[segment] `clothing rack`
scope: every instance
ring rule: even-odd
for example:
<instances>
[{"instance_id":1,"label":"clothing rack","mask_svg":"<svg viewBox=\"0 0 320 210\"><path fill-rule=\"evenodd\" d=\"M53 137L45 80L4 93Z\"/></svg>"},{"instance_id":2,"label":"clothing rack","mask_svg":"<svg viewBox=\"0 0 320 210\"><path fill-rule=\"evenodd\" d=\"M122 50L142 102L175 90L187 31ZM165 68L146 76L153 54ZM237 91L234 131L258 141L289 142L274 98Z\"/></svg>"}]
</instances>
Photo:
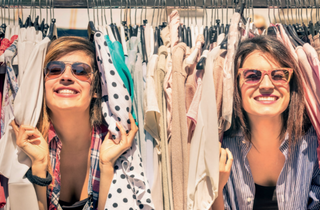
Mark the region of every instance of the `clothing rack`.
<instances>
[{"instance_id":1,"label":"clothing rack","mask_svg":"<svg viewBox=\"0 0 320 210\"><path fill-rule=\"evenodd\" d=\"M233 7L233 0L210 0L206 1L200 0L189 0L189 3L185 0L180 0L180 5L184 7L188 5L189 6L193 6L195 5L199 7L203 7L203 4L210 8L212 5L212 1L219 9L223 5L222 7L226 9L227 5L229 9ZM87 8L87 0L54 0L53 4L54 8ZM24 7L28 7L35 6L37 9L39 6L39 1L27 0L17 0L13 2L9 0L11 2L8 4L6 0L1 0L0 3L1 5L6 7L10 5L10 7L20 5ZM271 0L235 0L235 2L245 2L252 7L252 1L253 3L253 8L268 8L268 1L271 6ZM142 0L131 0L131 7L140 6L145 6L154 7L154 1L149 1L145 2ZM174 6L179 7L179 0L166 0L166 6ZM101 0L89 0L89 6L91 9L95 5L101 6ZM121 4L121 0L111 0L111 5L114 7L119 7ZM41 7L45 7L45 6L50 4L51 0L40 0ZM315 5L315 1L311 1L310 0L311 4L300 5L300 7L310 7ZM275 4L282 5L281 7L286 7L286 1L281 2L277 1ZM110 6L110 1L106 0L104 4L107 6ZM126 0L122 0L122 5L124 8L126 4ZM156 4L159 5L159 1L156 1Z\"/></svg>"}]
</instances>

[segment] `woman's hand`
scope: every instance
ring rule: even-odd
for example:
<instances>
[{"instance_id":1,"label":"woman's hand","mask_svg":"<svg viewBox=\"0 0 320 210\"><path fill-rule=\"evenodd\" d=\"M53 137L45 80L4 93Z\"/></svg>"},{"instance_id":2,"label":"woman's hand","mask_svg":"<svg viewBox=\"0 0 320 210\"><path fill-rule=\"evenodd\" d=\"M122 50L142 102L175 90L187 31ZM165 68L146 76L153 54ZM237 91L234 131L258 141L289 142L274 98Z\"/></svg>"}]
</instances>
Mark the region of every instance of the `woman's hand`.
<instances>
[{"instance_id":1,"label":"woman's hand","mask_svg":"<svg viewBox=\"0 0 320 210\"><path fill-rule=\"evenodd\" d=\"M116 161L126 150L130 148L134 139L135 135L138 130L138 127L137 127L133 118L131 114L129 116L131 124L131 129L127 135L125 130L120 123L117 122L117 126L120 131L121 135L120 137L121 139L119 143L118 144L111 138L111 134L109 131L105 138L101 146L100 151L100 168L107 166L108 167L113 167Z\"/></svg>"},{"instance_id":2,"label":"woman's hand","mask_svg":"<svg viewBox=\"0 0 320 210\"><path fill-rule=\"evenodd\" d=\"M220 145L220 151L219 170L219 192L222 192L224 187L226 184L229 178L232 165L233 161L233 157L232 154L228 148L227 149L221 148L221 143Z\"/></svg>"},{"instance_id":3,"label":"woman's hand","mask_svg":"<svg viewBox=\"0 0 320 210\"><path fill-rule=\"evenodd\" d=\"M21 125L20 127L16 124L14 120L9 124L12 126L16 136L16 144L24 151L26 155L28 155L32 162L32 167L36 165L41 165L46 170L47 168L49 156L49 150L47 142L45 140L42 135L37 128L32 127L34 126Z\"/></svg>"}]
</instances>

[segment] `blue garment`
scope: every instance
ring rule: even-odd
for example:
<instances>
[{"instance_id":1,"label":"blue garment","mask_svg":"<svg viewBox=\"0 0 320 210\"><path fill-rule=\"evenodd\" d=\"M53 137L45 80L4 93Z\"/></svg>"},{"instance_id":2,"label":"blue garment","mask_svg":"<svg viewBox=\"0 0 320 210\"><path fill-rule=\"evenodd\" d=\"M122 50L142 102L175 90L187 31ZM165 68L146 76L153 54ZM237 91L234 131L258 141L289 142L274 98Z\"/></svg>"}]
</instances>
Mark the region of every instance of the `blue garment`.
<instances>
[{"instance_id":1,"label":"blue garment","mask_svg":"<svg viewBox=\"0 0 320 210\"><path fill-rule=\"evenodd\" d=\"M289 148L288 147L288 135L282 143L279 149L285 157L285 162L282 170L279 176L276 187L276 195L279 209L284 210L300 210L309 209L320 210L320 173L316 150L318 145L316 133L313 127L308 130L308 131L300 140L296 145L291 148L291 153L288 157ZM229 179L223 191L225 209L230 209L234 210L241 209L250 210L253 208L255 193L255 186L247 157L247 155L252 146L252 144L244 139L244 138L241 134L232 138L227 137L223 139L222 147L230 150L233 155L234 159Z\"/></svg>"},{"instance_id":2,"label":"blue garment","mask_svg":"<svg viewBox=\"0 0 320 210\"><path fill-rule=\"evenodd\" d=\"M125 58L121 43L117 41L113 42L112 43L108 35L105 35L104 37L109 48L113 64L115 67L124 84L128 91L132 102L133 102L134 98L134 91L133 80L130 72L128 68L125 63ZM133 108L131 108L131 113L134 119L136 120L136 116ZM138 125L137 120L136 123Z\"/></svg>"}]
</instances>

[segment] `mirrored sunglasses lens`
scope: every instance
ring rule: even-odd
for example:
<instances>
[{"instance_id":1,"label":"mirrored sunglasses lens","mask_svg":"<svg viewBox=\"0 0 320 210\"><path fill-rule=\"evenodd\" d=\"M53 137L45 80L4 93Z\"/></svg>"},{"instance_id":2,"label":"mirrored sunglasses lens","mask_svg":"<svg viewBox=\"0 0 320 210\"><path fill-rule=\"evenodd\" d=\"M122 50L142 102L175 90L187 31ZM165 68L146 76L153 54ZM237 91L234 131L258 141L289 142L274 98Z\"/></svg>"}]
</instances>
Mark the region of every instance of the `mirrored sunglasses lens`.
<instances>
[{"instance_id":1,"label":"mirrored sunglasses lens","mask_svg":"<svg viewBox=\"0 0 320 210\"><path fill-rule=\"evenodd\" d=\"M261 71L257 70L247 70L243 72L244 76L245 82L250 84L254 84L259 82L261 78Z\"/></svg>"},{"instance_id":2,"label":"mirrored sunglasses lens","mask_svg":"<svg viewBox=\"0 0 320 210\"><path fill-rule=\"evenodd\" d=\"M91 72L91 67L88 65L84 63L74 63L72 66L72 70L76 78L77 77L79 80L86 81L90 78Z\"/></svg>"},{"instance_id":3,"label":"mirrored sunglasses lens","mask_svg":"<svg viewBox=\"0 0 320 210\"><path fill-rule=\"evenodd\" d=\"M64 63L56 62L49 62L46 69L47 77L50 78L54 78L59 77L59 76L63 71L65 67L65 64Z\"/></svg>"}]
</instances>

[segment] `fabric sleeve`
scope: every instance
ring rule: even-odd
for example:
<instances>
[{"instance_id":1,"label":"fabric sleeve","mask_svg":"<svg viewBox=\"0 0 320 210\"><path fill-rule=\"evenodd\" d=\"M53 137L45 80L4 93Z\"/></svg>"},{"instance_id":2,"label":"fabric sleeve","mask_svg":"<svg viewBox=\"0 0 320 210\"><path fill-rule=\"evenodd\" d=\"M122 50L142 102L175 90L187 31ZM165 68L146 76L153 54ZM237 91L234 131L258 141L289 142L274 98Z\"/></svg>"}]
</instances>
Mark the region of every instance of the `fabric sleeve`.
<instances>
[{"instance_id":1,"label":"fabric sleeve","mask_svg":"<svg viewBox=\"0 0 320 210\"><path fill-rule=\"evenodd\" d=\"M316 210L320 209L320 171L318 162L316 159L316 164L315 164L313 173L312 178L309 194L308 204L308 208L306 208L312 210Z\"/></svg>"}]
</instances>

